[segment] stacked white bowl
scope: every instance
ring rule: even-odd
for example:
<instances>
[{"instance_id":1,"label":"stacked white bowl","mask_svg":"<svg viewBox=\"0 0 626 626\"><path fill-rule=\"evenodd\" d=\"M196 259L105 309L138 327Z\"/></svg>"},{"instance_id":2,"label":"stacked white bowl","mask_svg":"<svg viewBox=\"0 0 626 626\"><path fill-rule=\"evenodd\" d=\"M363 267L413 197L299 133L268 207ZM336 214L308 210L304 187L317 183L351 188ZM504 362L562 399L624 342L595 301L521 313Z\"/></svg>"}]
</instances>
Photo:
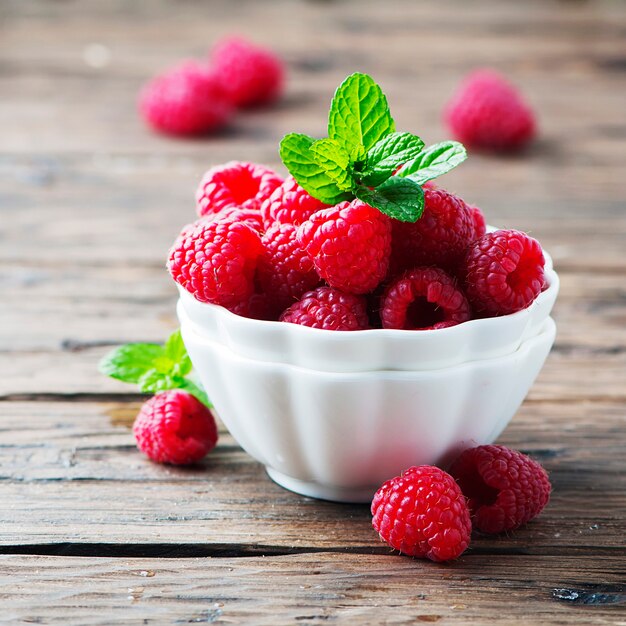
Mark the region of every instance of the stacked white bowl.
<instances>
[{"instance_id":1,"label":"stacked white bowl","mask_svg":"<svg viewBox=\"0 0 626 626\"><path fill-rule=\"evenodd\" d=\"M472 320L446 329L419 331L377 329L347 332L329 331L286 323L254 320L238 316L219 306L199 302L181 288L178 310L182 334L194 367L220 418L240 445L266 468L270 477L283 487L310 497L349 502L368 502L381 483L413 465L432 464L444 465L466 447L493 442L515 414L540 370L554 341L556 329L550 314L559 289L559 280L546 254L547 287L528 308L507 316Z\"/></svg>"}]
</instances>

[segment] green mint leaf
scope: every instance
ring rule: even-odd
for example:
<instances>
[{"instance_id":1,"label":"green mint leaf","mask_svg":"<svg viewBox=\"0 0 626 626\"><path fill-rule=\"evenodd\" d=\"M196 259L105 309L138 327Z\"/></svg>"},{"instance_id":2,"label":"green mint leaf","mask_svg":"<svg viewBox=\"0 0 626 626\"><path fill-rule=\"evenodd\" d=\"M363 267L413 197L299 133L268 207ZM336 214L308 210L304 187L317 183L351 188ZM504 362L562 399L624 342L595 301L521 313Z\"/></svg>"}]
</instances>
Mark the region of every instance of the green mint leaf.
<instances>
[{"instance_id":1,"label":"green mint leaf","mask_svg":"<svg viewBox=\"0 0 626 626\"><path fill-rule=\"evenodd\" d=\"M349 191L352 187L352 181L349 172L350 158L348 154L338 142L329 138L316 141L311 145L310 149L317 164L323 169L327 176L333 180L339 189L343 191Z\"/></svg>"},{"instance_id":2,"label":"green mint leaf","mask_svg":"<svg viewBox=\"0 0 626 626\"><path fill-rule=\"evenodd\" d=\"M284 164L298 183L302 187L312 196L329 205L333 205L344 200L351 199L353 195L341 190L316 161L314 155L310 149L316 140L306 135L295 133L290 133L283 138L280 145L280 155Z\"/></svg>"},{"instance_id":3,"label":"green mint leaf","mask_svg":"<svg viewBox=\"0 0 626 626\"><path fill-rule=\"evenodd\" d=\"M395 130L395 125L390 113L386 97L380 88L370 76L360 73L354 73L346 78L336 91L330 107L328 123L328 133L330 138L336 140L351 154L355 146L363 146L366 151L373 147L381 138Z\"/></svg>"},{"instance_id":4,"label":"green mint leaf","mask_svg":"<svg viewBox=\"0 0 626 626\"><path fill-rule=\"evenodd\" d=\"M176 387L175 386L173 378L169 375L159 371L156 369L149 370L138 380L139 390L144 393L155 393L168 390Z\"/></svg>"},{"instance_id":5,"label":"green mint leaf","mask_svg":"<svg viewBox=\"0 0 626 626\"><path fill-rule=\"evenodd\" d=\"M403 167L396 175L400 177L410 179L419 184L422 184L446 173L461 163L468 157L464 146L460 143L453 141L446 141L428 147Z\"/></svg>"},{"instance_id":6,"label":"green mint leaf","mask_svg":"<svg viewBox=\"0 0 626 626\"><path fill-rule=\"evenodd\" d=\"M367 186L375 186L379 185L391 176L397 168L417 157L424 148L424 142L417 136L407 132L394 132L383 137L367 153L366 167L361 174L361 181Z\"/></svg>"},{"instance_id":7,"label":"green mint leaf","mask_svg":"<svg viewBox=\"0 0 626 626\"><path fill-rule=\"evenodd\" d=\"M212 406L207 395L196 383L187 378L175 376L165 375L155 370L149 370L139 381L139 387L141 392L146 393L156 393L174 389L179 389L195 396L201 402L211 409Z\"/></svg>"},{"instance_id":8,"label":"green mint leaf","mask_svg":"<svg viewBox=\"0 0 626 626\"><path fill-rule=\"evenodd\" d=\"M141 377L154 368L154 364L155 360L164 357L164 351L163 347L157 344L145 343L134 343L121 346L113 350L103 357L99 363L98 368L100 372L110 377L129 383L138 383Z\"/></svg>"},{"instance_id":9,"label":"green mint leaf","mask_svg":"<svg viewBox=\"0 0 626 626\"><path fill-rule=\"evenodd\" d=\"M195 382L187 378L184 378L180 380L176 379L177 388L186 391L197 398L201 402L209 408L213 406L208 397L202 388L198 386Z\"/></svg>"},{"instance_id":10,"label":"green mint leaf","mask_svg":"<svg viewBox=\"0 0 626 626\"><path fill-rule=\"evenodd\" d=\"M164 347L166 356L172 361L172 365L171 369L172 375L183 377L190 373L192 369L192 364L181 336L180 328L170 335L166 342Z\"/></svg>"},{"instance_id":11,"label":"green mint leaf","mask_svg":"<svg viewBox=\"0 0 626 626\"><path fill-rule=\"evenodd\" d=\"M372 189L362 185L358 186L355 191L355 195L364 202L378 209L382 212L391 217L404 222L414 222L421 217L424 207L424 196L422 188L416 183L410 179L405 179L392 176L376 188Z\"/></svg>"}]
</instances>

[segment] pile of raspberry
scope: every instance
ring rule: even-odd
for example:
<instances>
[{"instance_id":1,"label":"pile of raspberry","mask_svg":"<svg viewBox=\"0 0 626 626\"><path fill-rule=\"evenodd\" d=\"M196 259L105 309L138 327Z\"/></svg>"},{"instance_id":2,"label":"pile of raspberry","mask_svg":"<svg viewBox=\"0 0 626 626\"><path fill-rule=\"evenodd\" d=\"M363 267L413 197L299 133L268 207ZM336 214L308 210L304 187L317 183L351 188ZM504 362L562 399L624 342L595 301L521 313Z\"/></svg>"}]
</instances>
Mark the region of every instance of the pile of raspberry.
<instances>
[{"instance_id":1,"label":"pile of raspberry","mask_svg":"<svg viewBox=\"0 0 626 626\"><path fill-rule=\"evenodd\" d=\"M544 509L550 498L551 486L547 473L539 463L518 451L499 445L484 445L465 450L450 466L448 472L433 466L414 466L384 483L376 493L371 503L372 524L382 540L406 555L438 561L445 561L459 557L468 547L473 529L483 534L495 534L512 531L531 521Z\"/></svg>"},{"instance_id":2,"label":"pile of raspberry","mask_svg":"<svg viewBox=\"0 0 626 626\"><path fill-rule=\"evenodd\" d=\"M529 306L545 286L543 253L538 241L517 230L500 230L487 233L481 210L446 190L427 183L424 188L425 206L422 217L413 223L397 221L359 200L347 201L329 207L308 194L291 176L284 180L266 166L243 162L230 162L207 171L196 193L198 219L185 227L171 249L167 266L174 280L199 301L220 305L239 315L257 319L275 320L330 330L363 330L373 328L418 330L443 329L472 319L510 314Z\"/></svg>"},{"instance_id":3,"label":"pile of raspberry","mask_svg":"<svg viewBox=\"0 0 626 626\"><path fill-rule=\"evenodd\" d=\"M280 58L271 51L240 37L228 37L217 42L206 60L188 59L155 77L142 88L139 99L139 111L144 120L154 129L160 132L173 135L193 136L216 132L228 123L237 109L261 106L272 104L282 95L284 84L284 65Z\"/></svg>"}]
</instances>

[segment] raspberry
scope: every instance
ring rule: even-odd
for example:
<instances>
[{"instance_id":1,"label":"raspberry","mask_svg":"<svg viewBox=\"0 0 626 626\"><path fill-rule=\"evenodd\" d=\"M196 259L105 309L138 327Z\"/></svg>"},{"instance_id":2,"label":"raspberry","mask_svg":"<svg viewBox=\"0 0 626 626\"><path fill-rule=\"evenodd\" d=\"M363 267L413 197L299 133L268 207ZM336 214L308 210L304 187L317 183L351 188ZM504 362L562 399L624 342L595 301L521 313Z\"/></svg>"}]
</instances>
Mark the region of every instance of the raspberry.
<instances>
[{"instance_id":1,"label":"raspberry","mask_svg":"<svg viewBox=\"0 0 626 626\"><path fill-rule=\"evenodd\" d=\"M270 197L263 202L260 209L266 229L274 222L288 223L299 225L310 218L312 214L329 206L310 195L301 187L297 183L292 176L288 176L282 184L274 190Z\"/></svg>"},{"instance_id":2,"label":"raspberry","mask_svg":"<svg viewBox=\"0 0 626 626\"><path fill-rule=\"evenodd\" d=\"M520 93L499 74L491 70L478 70L467 76L445 109L444 117L452 132L457 138L468 146L483 149L490 149L496 151L515 151L525 146L535 136L535 122L533 113L523 100Z\"/></svg>"},{"instance_id":3,"label":"raspberry","mask_svg":"<svg viewBox=\"0 0 626 626\"><path fill-rule=\"evenodd\" d=\"M260 233L264 232L264 226L261 214L257 209L232 205L224 208L216 213L209 213L201 218L210 221L214 221L218 220L223 222L227 221L234 222L239 222L247 224L251 228Z\"/></svg>"},{"instance_id":4,"label":"raspberry","mask_svg":"<svg viewBox=\"0 0 626 626\"><path fill-rule=\"evenodd\" d=\"M232 106L228 100L222 87L215 74L194 61L187 61L156 77L143 87L139 99L139 109L142 116L154 129L165 133L177 135L198 135L213 131L223 126L231 116Z\"/></svg>"},{"instance_id":5,"label":"raspberry","mask_svg":"<svg viewBox=\"0 0 626 626\"><path fill-rule=\"evenodd\" d=\"M465 551L469 543L471 532L470 514L464 497L459 487L452 477L441 469L430 466L420 466L407 469L402 474L385 482L375 494L371 507L373 518L372 524L382 539L392 547L410 556L425 557L435 561L444 561L457 558Z\"/></svg>"},{"instance_id":6,"label":"raspberry","mask_svg":"<svg viewBox=\"0 0 626 626\"><path fill-rule=\"evenodd\" d=\"M299 299L304 293L313 289L322 282L315 270L311 260L296 239L296 225L276 223L266 231L262 238L265 249L264 253L259 259L257 274L258 281L262 292L274 299L281 311Z\"/></svg>"},{"instance_id":7,"label":"raspberry","mask_svg":"<svg viewBox=\"0 0 626 626\"><path fill-rule=\"evenodd\" d=\"M499 230L484 235L471 244L466 254L461 271L465 274L466 293L469 300L476 311L494 316L512 313L525 308L538 296L544 286L544 258L540 244L534 239L519 231L513 230Z\"/></svg>"},{"instance_id":8,"label":"raspberry","mask_svg":"<svg viewBox=\"0 0 626 626\"><path fill-rule=\"evenodd\" d=\"M209 409L192 395L180 390L170 390L158 393L142 405L133 425L133 432L139 449L155 462L182 465L193 463L201 459L216 445L218 434L215 420Z\"/></svg>"},{"instance_id":9,"label":"raspberry","mask_svg":"<svg viewBox=\"0 0 626 626\"><path fill-rule=\"evenodd\" d=\"M540 464L522 453L500 445L483 445L464 451L450 467L450 474L455 477L468 501L474 525L479 530L486 533L497 533L518 528L538 515L549 501L551 486L546 472Z\"/></svg>"},{"instance_id":10,"label":"raspberry","mask_svg":"<svg viewBox=\"0 0 626 626\"><path fill-rule=\"evenodd\" d=\"M473 206L469 206L470 211L474 225L474 229L473 240L477 239L483 236L486 232L486 223L485 218L480 208Z\"/></svg>"},{"instance_id":11,"label":"raspberry","mask_svg":"<svg viewBox=\"0 0 626 626\"><path fill-rule=\"evenodd\" d=\"M253 319L262 320L271 320L276 321L282 310L276 301L267 294L263 293L253 293L249 298L230 308L229 310L234 313L241 316Z\"/></svg>"},{"instance_id":12,"label":"raspberry","mask_svg":"<svg viewBox=\"0 0 626 626\"><path fill-rule=\"evenodd\" d=\"M475 227L470 208L462 199L440 188L432 189L424 189L425 202L424 211L420 219L413 223L393 221L392 268L394 273L422 265L434 265L447 269L453 269L463 255L467 247L474 238Z\"/></svg>"},{"instance_id":13,"label":"raspberry","mask_svg":"<svg viewBox=\"0 0 626 626\"><path fill-rule=\"evenodd\" d=\"M391 219L376 209L358 200L343 202L333 207L316 212L298 228L298 240L312 259L318 274L327 281L330 286L353 294L364 294L375 288L382 280L388 270L391 241Z\"/></svg>"},{"instance_id":14,"label":"raspberry","mask_svg":"<svg viewBox=\"0 0 626 626\"><path fill-rule=\"evenodd\" d=\"M331 287L323 286L303 295L300 301L290 306L280 317L280 321L329 330L341 330L345 331L362 330L368 328L368 318L364 298L340 291Z\"/></svg>"},{"instance_id":15,"label":"raspberry","mask_svg":"<svg viewBox=\"0 0 626 626\"><path fill-rule=\"evenodd\" d=\"M383 328L415 330L436 329L452 326L470 319L470 307L466 297L458 288L455 279L442 270L434 267L423 267L407 271L388 286L383 297L381 305L381 317Z\"/></svg>"},{"instance_id":16,"label":"raspberry","mask_svg":"<svg viewBox=\"0 0 626 626\"><path fill-rule=\"evenodd\" d=\"M264 166L246 162L231 161L208 170L203 177L196 194L197 210L200 216L217 212L229 206L237 206L247 209L253 209L258 210L262 202L271 195L275 188L282 184L282 179L272 170Z\"/></svg>"},{"instance_id":17,"label":"raspberry","mask_svg":"<svg viewBox=\"0 0 626 626\"><path fill-rule=\"evenodd\" d=\"M229 99L235 106L243 107L266 104L276 101L282 94L284 82L284 69L282 61L271 51L257 46L242 38L232 37L221 40L214 46L212 53L212 60L216 72Z\"/></svg>"},{"instance_id":18,"label":"raspberry","mask_svg":"<svg viewBox=\"0 0 626 626\"><path fill-rule=\"evenodd\" d=\"M254 291L253 280L258 258L263 251L263 246L259 235L244 223L227 221L211 221L203 219L184 228L170 251L168 263L168 270L176 282L202 302L209 302L231 308L248 299Z\"/></svg>"}]
</instances>

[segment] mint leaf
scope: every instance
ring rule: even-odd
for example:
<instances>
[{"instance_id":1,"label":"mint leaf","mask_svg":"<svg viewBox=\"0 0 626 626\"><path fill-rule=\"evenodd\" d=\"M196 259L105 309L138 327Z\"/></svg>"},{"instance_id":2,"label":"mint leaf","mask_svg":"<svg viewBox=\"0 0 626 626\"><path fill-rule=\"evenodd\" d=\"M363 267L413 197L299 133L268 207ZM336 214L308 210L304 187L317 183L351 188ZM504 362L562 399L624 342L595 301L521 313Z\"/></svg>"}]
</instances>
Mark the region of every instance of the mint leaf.
<instances>
[{"instance_id":1,"label":"mint leaf","mask_svg":"<svg viewBox=\"0 0 626 626\"><path fill-rule=\"evenodd\" d=\"M205 392L193 381L186 377L192 370L192 364L188 355L179 330L169 336L164 346L148 343L133 343L124 345L110 352L99 362L99 371L104 374L123 381L137 384L141 392L152 393L174 389L182 389L193 395L206 405L211 406Z\"/></svg>"},{"instance_id":2,"label":"mint leaf","mask_svg":"<svg viewBox=\"0 0 626 626\"><path fill-rule=\"evenodd\" d=\"M193 395L201 402L211 409L213 405L204 391L204 390L191 380L187 378L184 378L177 382L176 388L184 390Z\"/></svg>"},{"instance_id":3,"label":"mint leaf","mask_svg":"<svg viewBox=\"0 0 626 626\"><path fill-rule=\"evenodd\" d=\"M352 195L340 189L319 164L315 161L314 156L310 149L315 142L313 138L303 134L291 133L283 138L280 145L280 155L284 164L298 183L302 187L312 196L327 204L333 205L344 200L352 198Z\"/></svg>"},{"instance_id":4,"label":"mint leaf","mask_svg":"<svg viewBox=\"0 0 626 626\"><path fill-rule=\"evenodd\" d=\"M442 175L446 173L461 163L468 157L464 146L460 143L453 141L445 141L428 147L403 167L397 174L397 176L410 179L419 184L421 184Z\"/></svg>"},{"instance_id":5,"label":"mint leaf","mask_svg":"<svg viewBox=\"0 0 626 626\"><path fill-rule=\"evenodd\" d=\"M367 154L366 166L361 175L361 181L367 186L377 186L390 177L396 169L418 156L424 147L424 142L417 136L407 132L394 132L383 137L371 148Z\"/></svg>"},{"instance_id":6,"label":"mint leaf","mask_svg":"<svg viewBox=\"0 0 626 626\"><path fill-rule=\"evenodd\" d=\"M173 364L171 370L173 375L183 377L190 373L192 369L192 364L181 336L180 328L170 335L166 342L164 347L166 356L171 360Z\"/></svg>"},{"instance_id":7,"label":"mint leaf","mask_svg":"<svg viewBox=\"0 0 626 626\"><path fill-rule=\"evenodd\" d=\"M164 351L163 347L157 344L147 343L136 343L132 344L127 344L113 350L103 357L99 363L98 368L100 372L110 377L129 383L138 383L141 377L154 367L155 360L164 356Z\"/></svg>"},{"instance_id":8,"label":"mint leaf","mask_svg":"<svg viewBox=\"0 0 626 626\"><path fill-rule=\"evenodd\" d=\"M177 388L173 377L156 369L149 370L138 380L139 390L144 393L154 393L171 389Z\"/></svg>"},{"instance_id":9,"label":"mint leaf","mask_svg":"<svg viewBox=\"0 0 626 626\"><path fill-rule=\"evenodd\" d=\"M335 183L342 191L349 191L352 186L352 181L348 171L350 158L348 154L338 142L332 139L328 138L319 140L313 143L310 149L316 162Z\"/></svg>"},{"instance_id":10,"label":"mint leaf","mask_svg":"<svg viewBox=\"0 0 626 626\"><path fill-rule=\"evenodd\" d=\"M378 209L382 212L391 217L404 222L414 222L421 217L424 207L424 196L422 188L411 179L403 179L393 175L380 185L372 190L360 184L355 191L355 195L364 202Z\"/></svg>"},{"instance_id":11,"label":"mint leaf","mask_svg":"<svg viewBox=\"0 0 626 626\"><path fill-rule=\"evenodd\" d=\"M386 97L380 88L370 76L360 73L354 73L346 78L336 91L330 107L328 123L328 133L330 138L337 140L350 155L355 146L363 146L366 151L373 147L381 138L395 130L395 125L390 113Z\"/></svg>"},{"instance_id":12,"label":"mint leaf","mask_svg":"<svg viewBox=\"0 0 626 626\"><path fill-rule=\"evenodd\" d=\"M211 409L212 405L206 393L194 382L188 378L163 375L155 370L151 370L144 375L139 381L139 387L141 392L146 393L156 393L173 389L179 389L187 392L194 396L201 402Z\"/></svg>"}]
</instances>

